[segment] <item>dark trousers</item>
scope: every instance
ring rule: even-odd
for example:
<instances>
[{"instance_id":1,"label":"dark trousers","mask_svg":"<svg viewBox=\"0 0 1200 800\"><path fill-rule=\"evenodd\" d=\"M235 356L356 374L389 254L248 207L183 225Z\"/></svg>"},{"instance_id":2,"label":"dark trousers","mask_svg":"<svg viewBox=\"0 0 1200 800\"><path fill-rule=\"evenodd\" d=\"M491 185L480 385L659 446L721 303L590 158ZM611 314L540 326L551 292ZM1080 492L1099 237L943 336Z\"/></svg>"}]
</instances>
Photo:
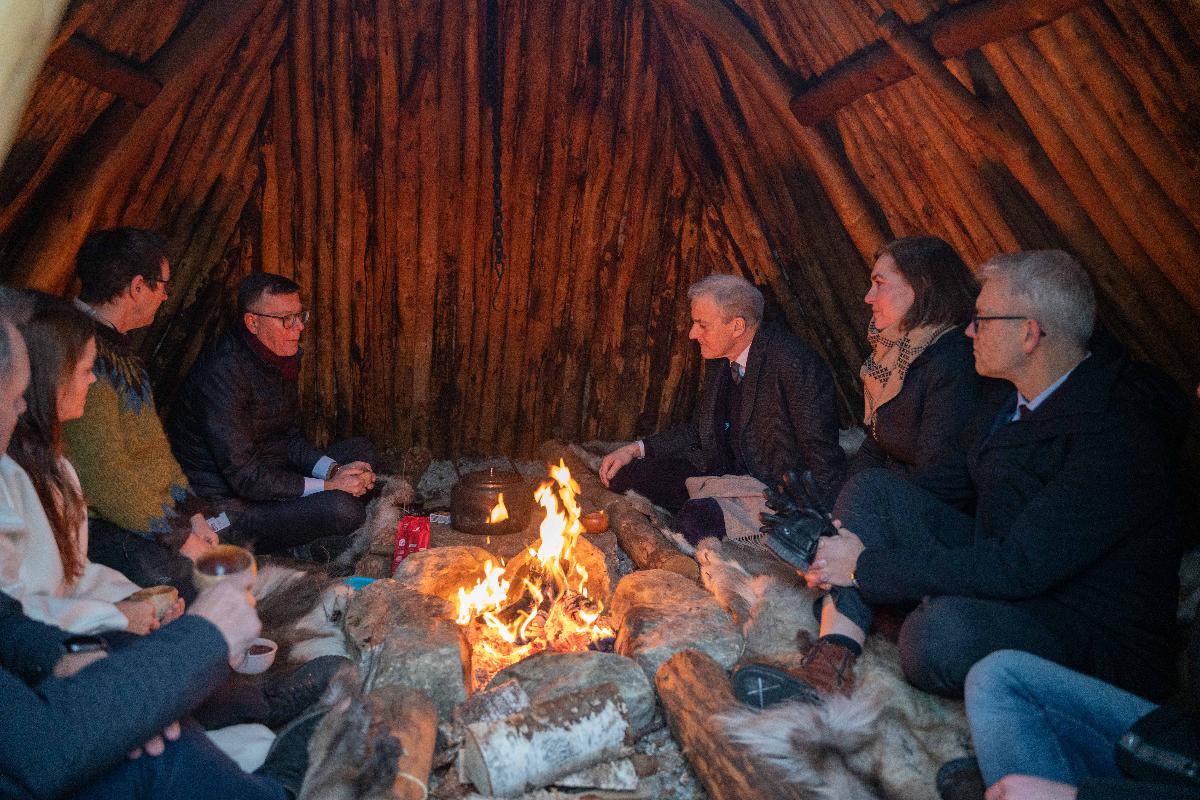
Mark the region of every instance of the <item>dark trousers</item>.
<instances>
[{"instance_id":1,"label":"dark trousers","mask_svg":"<svg viewBox=\"0 0 1200 800\"><path fill-rule=\"evenodd\" d=\"M222 537L239 544L251 545L257 553L270 553L332 537L344 537L359 528L365 520L366 500L338 490L328 490L293 499L266 502L216 501L214 506L228 513L233 527L222 533ZM371 443L364 437L337 442L325 451L330 457L343 465L357 460L374 464L375 456Z\"/></svg>"},{"instance_id":2,"label":"dark trousers","mask_svg":"<svg viewBox=\"0 0 1200 800\"><path fill-rule=\"evenodd\" d=\"M685 483L687 478L707 474L685 459L673 457L654 458L649 457L633 460L614 475L608 488L617 493L624 493L627 489L632 489L673 514L677 514L689 499Z\"/></svg>"},{"instance_id":3,"label":"dark trousers","mask_svg":"<svg viewBox=\"0 0 1200 800\"><path fill-rule=\"evenodd\" d=\"M140 586L170 585L176 588L186 603L191 604L196 593L192 583L192 561L176 550L157 541L127 530L103 519L89 518L88 554L89 560L115 569Z\"/></svg>"},{"instance_id":4,"label":"dark trousers","mask_svg":"<svg viewBox=\"0 0 1200 800\"><path fill-rule=\"evenodd\" d=\"M277 781L246 773L212 743L194 724L185 724L180 738L174 742L168 742L162 755L155 757L144 755L137 759L125 761L97 779L74 797L78 800L205 800L209 798L222 798L228 800L285 800L290 796Z\"/></svg>"},{"instance_id":5,"label":"dark trousers","mask_svg":"<svg viewBox=\"0 0 1200 800\"><path fill-rule=\"evenodd\" d=\"M901 626L899 641L901 662L906 678L920 689L948 696L961 696L967 672L978 661L995 650L1012 649L1028 652L1073 668L1088 671L1075 654L1085 648L1073 646L1071 639L1088 635L1084 632L1069 633L1051 626L1037 601L1016 601L947 596L926 597ZM835 505L834 516L859 537L867 548L913 548L932 551L970 544L974 538L974 519L940 501L893 472L874 468L852 476L844 486ZM837 586L829 593L839 612L869 632L873 612L857 589Z\"/></svg>"}]
</instances>

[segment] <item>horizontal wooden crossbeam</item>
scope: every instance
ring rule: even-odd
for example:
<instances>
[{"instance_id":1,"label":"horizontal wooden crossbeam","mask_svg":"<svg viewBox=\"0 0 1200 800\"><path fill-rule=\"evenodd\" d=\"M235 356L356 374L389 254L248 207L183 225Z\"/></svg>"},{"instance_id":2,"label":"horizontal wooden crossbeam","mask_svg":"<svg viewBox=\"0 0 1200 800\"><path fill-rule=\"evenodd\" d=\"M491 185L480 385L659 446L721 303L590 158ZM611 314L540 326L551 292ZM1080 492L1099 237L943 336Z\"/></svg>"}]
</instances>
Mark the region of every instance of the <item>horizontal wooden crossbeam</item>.
<instances>
[{"instance_id":1,"label":"horizontal wooden crossbeam","mask_svg":"<svg viewBox=\"0 0 1200 800\"><path fill-rule=\"evenodd\" d=\"M940 58L947 59L961 56L973 49L1044 25L1085 4L1091 0L982 0L973 3L954 6L911 27L917 39L928 41ZM791 101L791 110L803 124L813 126L859 98L894 84L914 74L912 69L885 41L876 41L833 66L800 91Z\"/></svg>"},{"instance_id":2,"label":"horizontal wooden crossbeam","mask_svg":"<svg viewBox=\"0 0 1200 800\"><path fill-rule=\"evenodd\" d=\"M74 76L95 87L129 101L141 107L149 105L162 89L161 84L148 74L132 66L121 58L78 34L74 34L66 39L47 56L47 64Z\"/></svg>"}]
</instances>

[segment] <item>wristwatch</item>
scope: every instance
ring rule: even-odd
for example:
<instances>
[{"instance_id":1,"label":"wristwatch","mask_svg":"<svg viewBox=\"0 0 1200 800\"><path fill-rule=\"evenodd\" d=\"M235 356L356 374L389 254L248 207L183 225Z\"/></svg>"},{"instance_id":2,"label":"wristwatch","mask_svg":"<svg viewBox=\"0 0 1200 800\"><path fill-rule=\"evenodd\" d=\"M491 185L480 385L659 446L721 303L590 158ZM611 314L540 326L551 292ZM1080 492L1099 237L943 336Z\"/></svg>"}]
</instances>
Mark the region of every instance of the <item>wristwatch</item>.
<instances>
[{"instance_id":1,"label":"wristwatch","mask_svg":"<svg viewBox=\"0 0 1200 800\"><path fill-rule=\"evenodd\" d=\"M335 461L330 464L330 465L325 476L324 480L328 481L333 479L336 475L340 468L340 465Z\"/></svg>"},{"instance_id":2,"label":"wristwatch","mask_svg":"<svg viewBox=\"0 0 1200 800\"><path fill-rule=\"evenodd\" d=\"M64 639L62 643L65 653L109 652L109 648L106 641L99 636L93 635L75 635Z\"/></svg>"}]
</instances>

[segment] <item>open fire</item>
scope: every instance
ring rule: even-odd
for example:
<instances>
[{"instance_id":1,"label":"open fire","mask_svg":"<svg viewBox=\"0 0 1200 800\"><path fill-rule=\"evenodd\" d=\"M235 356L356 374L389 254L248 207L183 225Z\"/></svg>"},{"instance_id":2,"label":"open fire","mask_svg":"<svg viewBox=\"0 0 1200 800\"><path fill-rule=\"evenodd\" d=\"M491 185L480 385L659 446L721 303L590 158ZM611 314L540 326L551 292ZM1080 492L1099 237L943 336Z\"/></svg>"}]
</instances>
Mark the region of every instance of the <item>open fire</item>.
<instances>
[{"instance_id":1,"label":"open fire","mask_svg":"<svg viewBox=\"0 0 1200 800\"><path fill-rule=\"evenodd\" d=\"M573 557L583 527L580 522L579 487L563 462L549 468L550 480L542 483L533 496L546 514L540 526L540 537L530 548L507 563L486 562L485 576L469 589L462 587L451 601L456 603L458 625L464 626L473 649L474 686L481 687L500 669L544 650L563 652L578 651L610 644L615 633L603 623L604 599L589 596L587 569ZM492 512L493 519L507 514L500 499Z\"/></svg>"}]
</instances>

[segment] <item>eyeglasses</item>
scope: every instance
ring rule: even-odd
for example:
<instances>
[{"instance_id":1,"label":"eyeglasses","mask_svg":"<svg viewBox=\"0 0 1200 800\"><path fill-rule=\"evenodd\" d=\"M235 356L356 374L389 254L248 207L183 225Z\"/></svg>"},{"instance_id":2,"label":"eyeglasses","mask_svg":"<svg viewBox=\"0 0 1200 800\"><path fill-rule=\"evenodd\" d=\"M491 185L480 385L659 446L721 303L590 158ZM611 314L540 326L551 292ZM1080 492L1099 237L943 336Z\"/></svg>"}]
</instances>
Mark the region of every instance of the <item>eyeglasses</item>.
<instances>
[{"instance_id":1,"label":"eyeglasses","mask_svg":"<svg viewBox=\"0 0 1200 800\"><path fill-rule=\"evenodd\" d=\"M284 328L289 330L293 328L298 324L307 324L310 317L310 312L306 310L296 313L281 315L277 315L251 311L247 312L256 316L269 318L279 320Z\"/></svg>"},{"instance_id":2,"label":"eyeglasses","mask_svg":"<svg viewBox=\"0 0 1200 800\"><path fill-rule=\"evenodd\" d=\"M980 321L997 320L1029 320L1033 318L1025 316L1007 315L974 315L967 327L975 333L978 333ZM1045 335L1044 330L1041 335Z\"/></svg>"}]
</instances>

